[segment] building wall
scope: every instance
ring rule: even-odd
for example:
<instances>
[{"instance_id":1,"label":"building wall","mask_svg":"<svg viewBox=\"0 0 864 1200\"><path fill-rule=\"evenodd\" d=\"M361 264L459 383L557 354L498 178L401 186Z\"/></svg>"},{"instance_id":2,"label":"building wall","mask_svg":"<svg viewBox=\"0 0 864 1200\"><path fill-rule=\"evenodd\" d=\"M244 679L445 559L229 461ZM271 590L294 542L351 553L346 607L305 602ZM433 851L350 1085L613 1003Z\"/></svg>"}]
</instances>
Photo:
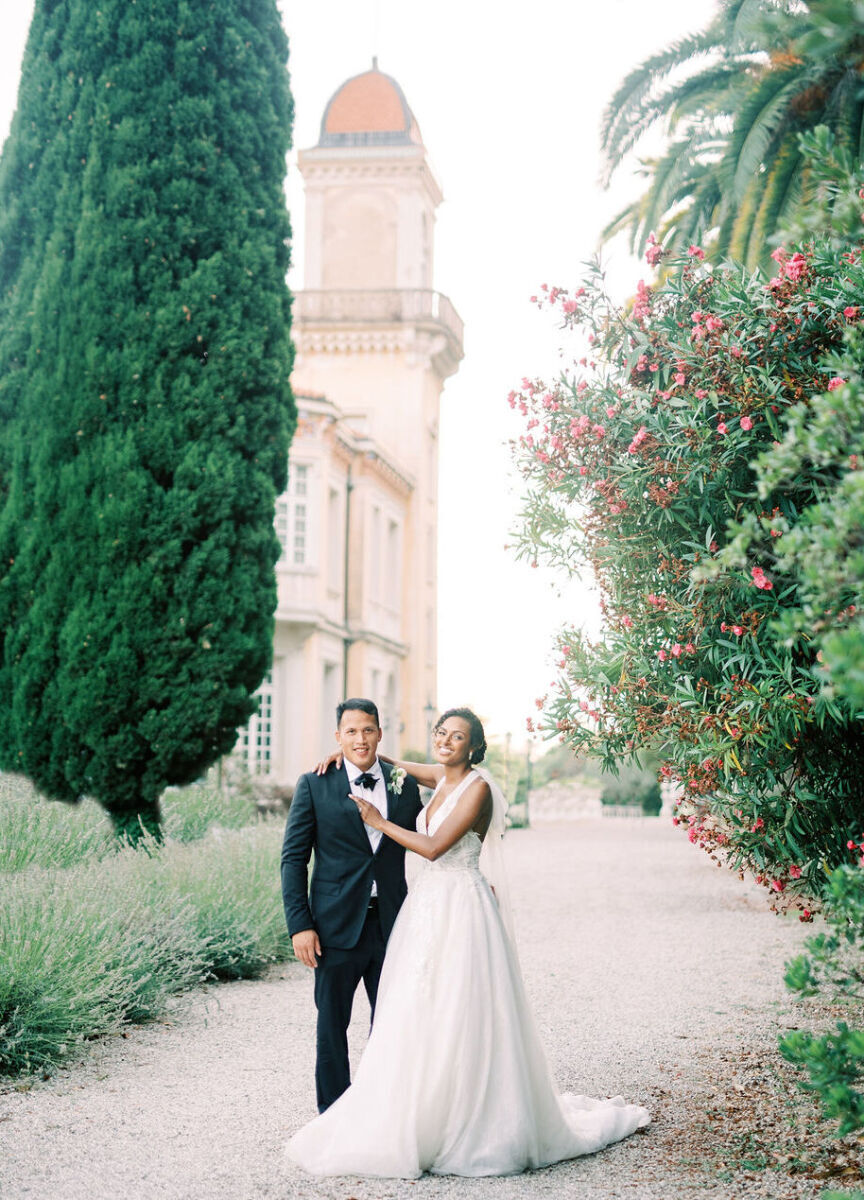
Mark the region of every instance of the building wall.
<instances>
[{"instance_id":1,"label":"building wall","mask_svg":"<svg viewBox=\"0 0 864 1200\"><path fill-rule=\"evenodd\" d=\"M367 695L379 704L387 751L426 749L429 717L436 704L438 416L443 380L456 370L462 354L461 322L447 299L432 291L435 210L442 197L420 142L400 145L318 146L299 154L306 189L305 290L295 297L293 333L297 351L293 382L301 418L290 453L288 491L278 501L276 522L285 549L277 567L278 589L273 670L261 693L270 733L251 725L246 738L250 767L289 783L333 745L336 703L346 695Z\"/></svg>"}]
</instances>

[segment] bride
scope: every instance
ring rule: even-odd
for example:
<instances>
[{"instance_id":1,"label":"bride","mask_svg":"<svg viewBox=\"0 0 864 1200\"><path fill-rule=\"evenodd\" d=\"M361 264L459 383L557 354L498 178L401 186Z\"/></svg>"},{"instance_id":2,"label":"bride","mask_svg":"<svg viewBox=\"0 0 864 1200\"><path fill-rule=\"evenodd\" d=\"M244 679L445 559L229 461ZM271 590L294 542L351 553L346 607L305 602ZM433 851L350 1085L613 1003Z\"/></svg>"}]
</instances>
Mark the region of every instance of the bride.
<instances>
[{"instance_id":1,"label":"bride","mask_svg":"<svg viewBox=\"0 0 864 1200\"><path fill-rule=\"evenodd\" d=\"M570 1093L557 1096L527 1002L509 922L500 852L507 803L488 773L477 769L487 750L482 725L469 709L445 711L434 728L435 765L389 760L435 791L411 832L387 821L372 804L352 796L365 823L425 859L392 930L380 981L374 1025L352 1085L327 1110L298 1131L287 1145L288 1157L314 1175L361 1175L416 1178L424 1172L472 1176L512 1174L596 1151L648 1124L648 1111L615 1098L604 1101Z\"/></svg>"}]
</instances>

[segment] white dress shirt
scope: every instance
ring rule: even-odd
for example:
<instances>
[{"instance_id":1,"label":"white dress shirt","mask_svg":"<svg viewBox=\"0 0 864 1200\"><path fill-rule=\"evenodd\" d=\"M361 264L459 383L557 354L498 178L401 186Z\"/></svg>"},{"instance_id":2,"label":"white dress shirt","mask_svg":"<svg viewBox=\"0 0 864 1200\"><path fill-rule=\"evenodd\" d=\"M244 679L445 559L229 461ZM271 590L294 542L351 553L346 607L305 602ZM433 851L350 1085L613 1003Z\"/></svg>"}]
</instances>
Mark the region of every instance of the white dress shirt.
<instances>
[{"instance_id":1,"label":"white dress shirt","mask_svg":"<svg viewBox=\"0 0 864 1200\"><path fill-rule=\"evenodd\" d=\"M376 776L376 782L374 788L363 787L355 782L360 774L365 773L353 764L345 760L351 793L359 796L374 805L386 820L388 813L387 793L381 765L377 757L368 769L368 773ZM374 855L383 835L381 831L366 825L365 829ZM371 894L372 898L377 896L377 884L373 878Z\"/></svg>"}]
</instances>

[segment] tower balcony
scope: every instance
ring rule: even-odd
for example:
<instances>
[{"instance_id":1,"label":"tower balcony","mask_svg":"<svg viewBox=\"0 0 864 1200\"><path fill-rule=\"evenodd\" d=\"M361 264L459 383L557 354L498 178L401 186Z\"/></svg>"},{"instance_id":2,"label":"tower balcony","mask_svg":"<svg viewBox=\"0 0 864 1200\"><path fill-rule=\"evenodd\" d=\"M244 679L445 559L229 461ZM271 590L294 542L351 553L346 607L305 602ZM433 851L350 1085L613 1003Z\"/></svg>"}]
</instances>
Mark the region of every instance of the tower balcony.
<instances>
[{"instance_id":1,"label":"tower balcony","mask_svg":"<svg viewBox=\"0 0 864 1200\"><path fill-rule=\"evenodd\" d=\"M323 289L299 291L295 294L293 308L293 328L298 334L324 329L350 329L371 331L376 329L413 328L443 339L450 368L445 373L450 375L463 356L464 324L448 297L431 289Z\"/></svg>"}]
</instances>

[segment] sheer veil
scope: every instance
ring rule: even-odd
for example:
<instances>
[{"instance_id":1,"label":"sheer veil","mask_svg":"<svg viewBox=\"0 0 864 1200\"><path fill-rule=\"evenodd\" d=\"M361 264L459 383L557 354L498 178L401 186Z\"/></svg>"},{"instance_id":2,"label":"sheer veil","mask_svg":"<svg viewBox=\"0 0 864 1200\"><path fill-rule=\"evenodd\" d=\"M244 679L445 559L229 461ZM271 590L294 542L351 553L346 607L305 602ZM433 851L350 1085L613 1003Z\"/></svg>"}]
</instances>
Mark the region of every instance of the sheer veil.
<instances>
[{"instance_id":1,"label":"sheer veil","mask_svg":"<svg viewBox=\"0 0 864 1200\"><path fill-rule=\"evenodd\" d=\"M507 803L503 793L491 775L486 769L475 766L474 770L489 786L493 802L493 811L491 821L483 842L479 863L481 870L493 889L505 929L514 948L516 944L511 902L503 854L503 840L506 827Z\"/></svg>"}]
</instances>

